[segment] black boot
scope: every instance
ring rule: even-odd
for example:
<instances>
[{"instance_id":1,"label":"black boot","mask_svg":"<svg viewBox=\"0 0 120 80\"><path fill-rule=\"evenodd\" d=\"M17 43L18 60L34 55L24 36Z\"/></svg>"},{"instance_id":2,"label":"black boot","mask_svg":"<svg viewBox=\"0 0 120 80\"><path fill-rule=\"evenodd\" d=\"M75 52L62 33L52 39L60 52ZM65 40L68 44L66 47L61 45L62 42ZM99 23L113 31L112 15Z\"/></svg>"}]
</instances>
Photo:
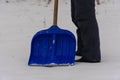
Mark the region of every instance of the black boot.
<instances>
[{"instance_id":1,"label":"black boot","mask_svg":"<svg viewBox=\"0 0 120 80\"><path fill-rule=\"evenodd\" d=\"M85 58L81 58L77 60L74 61L77 62L82 62L95 63L99 63L100 61L101 60L92 59L94 60L90 59L92 60L83 59Z\"/></svg>"}]
</instances>

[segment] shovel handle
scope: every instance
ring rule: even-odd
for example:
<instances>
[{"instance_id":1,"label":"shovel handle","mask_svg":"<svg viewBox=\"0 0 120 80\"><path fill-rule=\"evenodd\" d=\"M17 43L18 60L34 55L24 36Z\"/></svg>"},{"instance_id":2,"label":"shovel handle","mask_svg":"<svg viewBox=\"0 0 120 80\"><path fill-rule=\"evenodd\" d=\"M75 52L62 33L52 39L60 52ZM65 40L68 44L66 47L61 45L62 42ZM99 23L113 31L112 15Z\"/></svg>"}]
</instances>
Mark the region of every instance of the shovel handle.
<instances>
[{"instance_id":1,"label":"shovel handle","mask_svg":"<svg viewBox=\"0 0 120 80\"><path fill-rule=\"evenodd\" d=\"M54 0L54 10L53 21L53 25L57 25L57 21L58 13L58 0Z\"/></svg>"}]
</instances>

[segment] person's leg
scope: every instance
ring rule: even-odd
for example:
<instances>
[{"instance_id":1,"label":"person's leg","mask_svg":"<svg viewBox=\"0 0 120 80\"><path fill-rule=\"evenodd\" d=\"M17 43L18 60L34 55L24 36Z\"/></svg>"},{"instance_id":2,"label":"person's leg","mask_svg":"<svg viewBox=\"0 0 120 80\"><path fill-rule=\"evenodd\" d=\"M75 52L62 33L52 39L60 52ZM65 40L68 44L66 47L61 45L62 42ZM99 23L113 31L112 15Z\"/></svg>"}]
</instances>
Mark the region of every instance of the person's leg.
<instances>
[{"instance_id":1,"label":"person's leg","mask_svg":"<svg viewBox=\"0 0 120 80\"><path fill-rule=\"evenodd\" d=\"M77 31L76 29L77 35L77 54L81 55L82 56L82 60L83 58L86 62L88 61L93 62L91 61L96 62L100 62L101 59L100 48L99 34L98 25L96 20L95 11L95 0L71 0L71 8L72 16L72 20L77 27Z\"/></svg>"}]
</instances>

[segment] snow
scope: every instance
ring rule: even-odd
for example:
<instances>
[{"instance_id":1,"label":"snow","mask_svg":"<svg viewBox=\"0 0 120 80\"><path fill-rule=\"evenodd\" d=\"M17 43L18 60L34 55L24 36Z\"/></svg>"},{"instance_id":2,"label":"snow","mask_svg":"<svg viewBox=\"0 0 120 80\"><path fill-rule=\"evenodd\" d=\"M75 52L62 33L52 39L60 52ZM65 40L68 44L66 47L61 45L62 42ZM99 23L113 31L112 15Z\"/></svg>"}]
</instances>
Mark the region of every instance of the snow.
<instances>
[{"instance_id":1,"label":"snow","mask_svg":"<svg viewBox=\"0 0 120 80\"><path fill-rule=\"evenodd\" d=\"M102 61L101 63L77 63L76 62L74 66L70 66L44 67L31 67L27 65L30 53L30 46L31 40L33 36L37 31L48 28L52 25L53 4L53 2L49 5L47 6L45 2L39 3L39 0L37 4L37 0L33 1L32 0L28 1L24 0L20 2L14 2L14 0L11 0L11 2L7 3L4 2L4 0L1 0L0 3L0 80L52 80L120 80L120 57L120 51L119 46L120 42L120 35L119 37L120 31L120 26L119 22L120 18L120 0L110 0L102 1L101 5L96 5L96 14L99 26L100 34L101 45ZM75 32L76 28L74 24L72 23L70 13L70 1L65 0L65 1L60 0L59 10L59 14L58 25L62 28L67 29L73 32L76 36Z\"/></svg>"}]
</instances>

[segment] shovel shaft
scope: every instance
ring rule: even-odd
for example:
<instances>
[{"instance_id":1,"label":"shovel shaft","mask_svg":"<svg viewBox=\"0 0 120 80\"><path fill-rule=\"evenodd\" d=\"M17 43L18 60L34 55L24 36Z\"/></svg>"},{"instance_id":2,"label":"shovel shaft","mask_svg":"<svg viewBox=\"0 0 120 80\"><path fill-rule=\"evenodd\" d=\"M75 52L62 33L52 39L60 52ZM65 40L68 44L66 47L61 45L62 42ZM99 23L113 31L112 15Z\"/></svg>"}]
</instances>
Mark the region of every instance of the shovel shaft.
<instances>
[{"instance_id":1,"label":"shovel shaft","mask_svg":"<svg viewBox=\"0 0 120 80\"><path fill-rule=\"evenodd\" d=\"M53 25L57 25L57 21L58 13L58 0L54 0L54 12L53 21Z\"/></svg>"}]
</instances>

